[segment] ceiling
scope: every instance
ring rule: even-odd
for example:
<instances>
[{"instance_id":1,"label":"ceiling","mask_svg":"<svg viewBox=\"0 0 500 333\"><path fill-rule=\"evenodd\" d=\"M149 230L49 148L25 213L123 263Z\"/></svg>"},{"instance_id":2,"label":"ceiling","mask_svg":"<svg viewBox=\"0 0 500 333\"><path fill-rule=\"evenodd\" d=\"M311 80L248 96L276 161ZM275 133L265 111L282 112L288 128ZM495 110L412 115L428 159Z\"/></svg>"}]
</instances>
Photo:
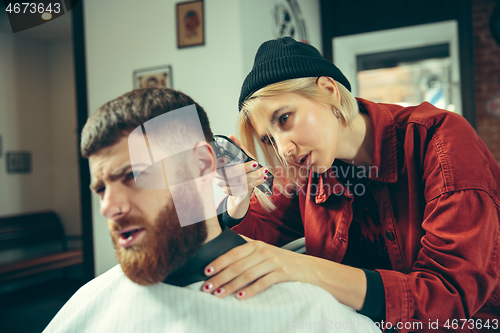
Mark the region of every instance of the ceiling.
<instances>
[{"instance_id":1,"label":"ceiling","mask_svg":"<svg viewBox=\"0 0 500 333\"><path fill-rule=\"evenodd\" d=\"M16 33L16 36L46 41L58 41L72 38L72 16L70 12L41 25ZM5 33L12 33L12 31L4 5L2 0L0 3L0 32Z\"/></svg>"}]
</instances>

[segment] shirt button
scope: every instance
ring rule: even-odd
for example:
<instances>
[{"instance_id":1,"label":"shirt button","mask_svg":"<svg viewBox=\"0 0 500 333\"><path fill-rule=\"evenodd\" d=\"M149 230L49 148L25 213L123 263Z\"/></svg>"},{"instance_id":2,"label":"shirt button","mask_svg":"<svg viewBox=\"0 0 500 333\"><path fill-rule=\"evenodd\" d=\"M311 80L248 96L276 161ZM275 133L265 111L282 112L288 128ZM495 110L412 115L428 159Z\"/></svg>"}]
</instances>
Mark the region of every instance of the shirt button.
<instances>
[{"instance_id":1,"label":"shirt button","mask_svg":"<svg viewBox=\"0 0 500 333\"><path fill-rule=\"evenodd\" d=\"M377 190L381 190L383 187L383 183L376 181L374 181L373 184L373 188Z\"/></svg>"},{"instance_id":2,"label":"shirt button","mask_svg":"<svg viewBox=\"0 0 500 333\"><path fill-rule=\"evenodd\" d=\"M393 232L391 231L386 231L385 234L387 240L392 241L395 239L395 236Z\"/></svg>"}]
</instances>

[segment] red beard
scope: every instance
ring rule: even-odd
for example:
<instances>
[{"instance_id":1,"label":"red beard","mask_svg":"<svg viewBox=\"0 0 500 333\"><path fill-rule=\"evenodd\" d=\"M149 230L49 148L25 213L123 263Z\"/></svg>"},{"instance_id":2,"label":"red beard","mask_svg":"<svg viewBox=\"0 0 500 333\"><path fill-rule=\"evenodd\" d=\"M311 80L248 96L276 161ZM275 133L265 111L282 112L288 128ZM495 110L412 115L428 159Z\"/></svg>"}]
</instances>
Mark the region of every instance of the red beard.
<instances>
[{"instance_id":1,"label":"red beard","mask_svg":"<svg viewBox=\"0 0 500 333\"><path fill-rule=\"evenodd\" d=\"M139 218L132 218L125 220L121 220L119 226L114 223L110 227L113 244L116 250L116 255L126 276L134 282L140 285L151 285L164 281L167 276L179 268L191 257L196 253L207 237L207 231L205 221L181 227L174 207L165 207L158 215L154 223L150 224ZM146 237L140 245L133 245L127 248L117 245L119 235L112 230L124 228L131 225L145 227ZM191 196L190 201L190 206L200 208L200 203Z\"/></svg>"}]
</instances>

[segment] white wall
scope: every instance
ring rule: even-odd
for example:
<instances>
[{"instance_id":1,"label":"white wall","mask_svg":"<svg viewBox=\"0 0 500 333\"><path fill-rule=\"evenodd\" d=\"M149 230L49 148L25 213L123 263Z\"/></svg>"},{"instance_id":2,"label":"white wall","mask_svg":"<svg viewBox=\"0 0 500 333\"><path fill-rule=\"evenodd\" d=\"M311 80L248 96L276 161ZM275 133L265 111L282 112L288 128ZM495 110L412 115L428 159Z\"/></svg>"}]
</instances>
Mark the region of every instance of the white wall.
<instances>
[{"instance_id":1,"label":"white wall","mask_svg":"<svg viewBox=\"0 0 500 333\"><path fill-rule=\"evenodd\" d=\"M237 104L243 79L252 67L253 58L258 47L263 41L274 38L271 27L272 23L271 9L273 1L259 0L215 0L205 1L205 45L181 49L177 49L175 18L175 6L178 0L150 0L138 2L113 0L104 1L86 0L84 4L89 112L92 113L104 103L124 93L133 89L132 74L134 70L163 65L171 65L173 70L173 88L188 94L207 111L214 134L236 134ZM93 204L95 269L97 276L117 263L115 258L105 220L99 213L99 199L94 195ZM309 39L313 45L320 47L319 0L299 0L303 14L307 18Z\"/></svg>"},{"instance_id":2,"label":"white wall","mask_svg":"<svg viewBox=\"0 0 500 333\"><path fill-rule=\"evenodd\" d=\"M0 58L0 115L0 133L3 138L3 154L0 160L0 215L7 215L40 210L50 209L52 205L53 189L53 181L51 169L52 149L47 143L51 141L49 124L51 119L49 89L47 82L49 71L47 67L48 59L48 49L44 43L28 39L15 38L12 34L0 33L0 43L1 47ZM22 150L32 152L32 174L7 174L6 165L6 153L10 150L17 151Z\"/></svg>"},{"instance_id":3,"label":"white wall","mask_svg":"<svg viewBox=\"0 0 500 333\"><path fill-rule=\"evenodd\" d=\"M252 68L255 55L258 48L265 41L278 37L273 30L274 17L273 17L275 5L285 2L282 0L241 0L241 15L243 55L244 75L246 76ZM306 26L307 35L309 43L322 52L321 41L320 7L319 0L296 0L299 6Z\"/></svg>"},{"instance_id":4,"label":"white wall","mask_svg":"<svg viewBox=\"0 0 500 333\"><path fill-rule=\"evenodd\" d=\"M2 31L0 35L0 133L3 139L3 154L0 158L0 216L33 212L45 210L55 210L61 218L67 235L81 235L80 206L77 155L76 113L74 97L74 73L72 45L70 40L50 42ZM32 152L32 174L7 174L5 152L20 150Z\"/></svg>"}]
</instances>

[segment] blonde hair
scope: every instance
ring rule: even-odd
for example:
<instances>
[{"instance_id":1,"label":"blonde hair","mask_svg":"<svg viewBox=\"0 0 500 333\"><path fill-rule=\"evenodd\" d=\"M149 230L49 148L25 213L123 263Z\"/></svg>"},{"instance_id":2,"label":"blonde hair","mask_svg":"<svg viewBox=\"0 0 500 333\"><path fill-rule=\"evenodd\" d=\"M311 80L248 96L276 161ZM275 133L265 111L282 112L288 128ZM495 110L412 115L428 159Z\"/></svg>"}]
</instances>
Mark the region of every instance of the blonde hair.
<instances>
[{"instance_id":1,"label":"blonde hair","mask_svg":"<svg viewBox=\"0 0 500 333\"><path fill-rule=\"evenodd\" d=\"M302 170L288 164L284 155L278 151L275 143L267 144L263 143L250 122L250 115L267 128L268 135L274 137L274 131L268 119L264 118L263 113L263 98L276 96L288 93L294 93L320 103L325 104L332 108L332 113L335 108L340 112L340 118L344 126L349 126L358 114L359 110L357 102L353 95L341 84L334 80L339 90L340 102L333 98L317 85L318 78L312 77L286 80L272 84L258 90L245 100L242 106L238 119L238 128L241 141L243 146L247 148L252 155L257 156L255 141L258 143L263 153L266 165L274 176L275 185L282 188L281 193L289 197L291 196L287 189L290 188L295 189L304 183L309 174L300 175L300 170ZM275 206L268 196L258 190L255 193L262 207L269 212L275 209Z\"/></svg>"}]
</instances>

